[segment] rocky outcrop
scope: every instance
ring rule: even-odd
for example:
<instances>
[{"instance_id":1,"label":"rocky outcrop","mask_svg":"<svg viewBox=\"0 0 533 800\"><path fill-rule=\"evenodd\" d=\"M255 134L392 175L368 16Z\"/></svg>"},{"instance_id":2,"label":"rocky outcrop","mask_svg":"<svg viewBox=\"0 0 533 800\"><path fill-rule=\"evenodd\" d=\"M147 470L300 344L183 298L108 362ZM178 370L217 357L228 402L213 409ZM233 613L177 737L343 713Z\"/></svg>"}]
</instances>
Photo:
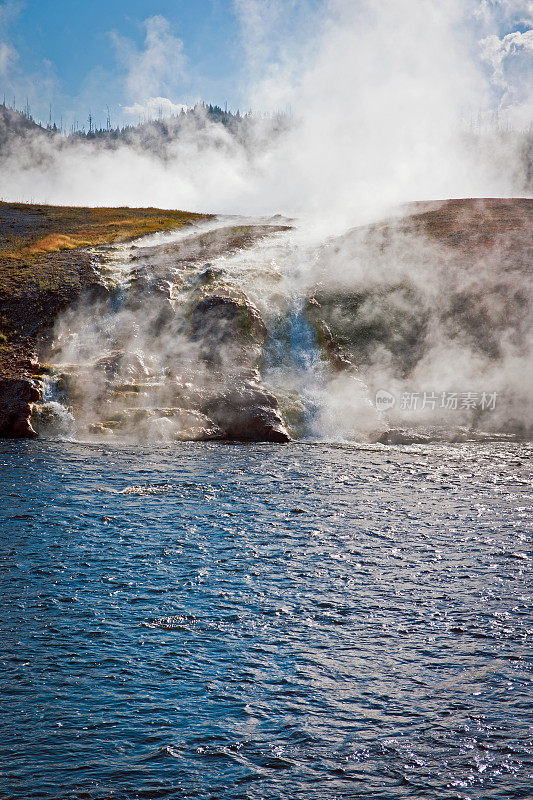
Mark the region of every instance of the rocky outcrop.
<instances>
[{"instance_id":1,"label":"rocky outcrop","mask_svg":"<svg viewBox=\"0 0 533 800\"><path fill-rule=\"evenodd\" d=\"M76 436L149 441L195 441L288 442L289 438L276 397L264 388L259 372L267 330L258 308L233 283L229 274L206 263L189 263L196 249L189 241L181 255L179 249L149 248L142 265L134 267L116 290L106 274L102 292L84 293L84 307L75 304L58 324L55 339L45 358L52 363L46 378L46 402L36 407L33 417L38 433L54 435L66 421ZM209 237L210 249L226 245L225 237ZM241 242L238 238L231 239L230 248ZM61 408L66 412L65 419L59 419ZM249 244L257 237L251 230Z\"/></svg>"},{"instance_id":2,"label":"rocky outcrop","mask_svg":"<svg viewBox=\"0 0 533 800\"><path fill-rule=\"evenodd\" d=\"M288 442L290 438L282 418L277 398L265 389L261 382L259 367L262 355L262 348L267 335L267 329L257 308L245 296L234 296L224 293L215 293L203 297L193 309L190 322L192 339L199 343L201 356L210 367L219 372L213 372L214 379L210 385L208 399L203 403L202 411L220 427L226 439L247 442Z\"/></svg>"},{"instance_id":3,"label":"rocky outcrop","mask_svg":"<svg viewBox=\"0 0 533 800\"><path fill-rule=\"evenodd\" d=\"M156 439L187 441L206 441L224 439L223 432L205 414L189 409L176 407L166 408L125 408L112 417L101 423L93 423L90 427L90 433L102 433L106 434L120 432L126 436L137 438L140 434L147 439Z\"/></svg>"},{"instance_id":4,"label":"rocky outcrop","mask_svg":"<svg viewBox=\"0 0 533 800\"><path fill-rule=\"evenodd\" d=\"M243 225L196 232L148 247L139 240L129 248L81 250L80 227L92 213L107 225L105 210L69 209L76 222L75 250L47 250L62 231L41 224L31 209L0 207L10 231L25 228L27 258L15 257L10 236L0 230L0 436L35 436L35 426L44 427L55 419L58 404L74 415L77 434L182 439L222 438L237 441L289 441L284 414L295 436L305 432L306 417L297 386L290 397L283 382L277 383L283 413L276 397L263 386L260 370L265 362L273 376L272 358L283 367L294 362L295 371L308 368L307 352L314 348L330 379L341 382L378 364L397 379L407 381L432 353L435 341L459 345L492 367L511 350L522 365L530 337L531 277L527 270L533 202L526 200L462 201L410 206L404 218L356 230L328 242L316 254L316 277L303 314L287 312L283 295L278 307L275 284L268 279L271 303L269 337L260 312L245 293L262 270L240 254L263 238L289 229L283 225ZM52 368L43 379L45 400L30 419L31 405L37 402L38 363L31 355L39 352ZM405 421L391 418L390 442L413 439L401 429ZM512 418L513 430L520 430L522 416L518 401ZM253 288L259 301L265 297L262 285ZM371 393L381 387L367 380ZM278 337L275 313L281 321Z\"/></svg>"},{"instance_id":5,"label":"rocky outcrop","mask_svg":"<svg viewBox=\"0 0 533 800\"><path fill-rule=\"evenodd\" d=\"M334 366L340 355L358 366L373 365L377 355L392 366L397 375L408 377L427 354L437 338L463 341L477 357L493 360L503 357L510 344L517 347L530 337L531 264L533 201L528 199L466 199L409 204L403 217L350 231L325 245L318 258L317 282L307 300L307 314Z\"/></svg>"},{"instance_id":6,"label":"rocky outcrop","mask_svg":"<svg viewBox=\"0 0 533 800\"><path fill-rule=\"evenodd\" d=\"M117 349L105 354L94 363L93 367L95 371L100 371L105 375L107 379L111 380L118 376L136 379L141 379L145 378L149 375L149 371L143 361L139 353L129 353L122 349Z\"/></svg>"},{"instance_id":7,"label":"rocky outcrop","mask_svg":"<svg viewBox=\"0 0 533 800\"><path fill-rule=\"evenodd\" d=\"M5 378L0 380L0 436L8 438L35 438L37 434L31 424L32 404L40 400L40 392L30 380L21 378Z\"/></svg>"},{"instance_id":8,"label":"rocky outcrop","mask_svg":"<svg viewBox=\"0 0 533 800\"><path fill-rule=\"evenodd\" d=\"M203 407L203 412L221 428L226 439L247 442L266 442L285 443L290 441L290 437L283 421L277 399L261 385L259 381L236 379L235 385L227 388L209 400Z\"/></svg>"},{"instance_id":9,"label":"rocky outcrop","mask_svg":"<svg viewBox=\"0 0 533 800\"><path fill-rule=\"evenodd\" d=\"M473 431L530 439L533 434L531 391L526 379L532 358L531 313L533 290L531 264L533 199L464 199L407 205L404 216L349 231L325 243L317 255L316 279L307 299L306 316L314 328L319 345L333 367L345 371L351 363L357 366L369 387L370 395L393 386L397 398L384 414L393 429L380 441L399 445L426 441L425 434L402 430L410 427L443 426L447 442L465 435L454 426L466 426L471 437ZM437 384L443 394L456 392L460 402L454 408L441 403L424 405L425 391L430 397ZM461 394L474 398L471 404L461 402ZM413 407L404 399L414 396ZM482 398L494 397L492 405ZM417 392L422 390L417 408Z\"/></svg>"},{"instance_id":10,"label":"rocky outcrop","mask_svg":"<svg viewBox=\"0 0 533 800\"><path fill-rule=\"evenodd\" d=\"M95 270L95 255L86 248L96 246L102 263L108 250L116 251L115 243L126 242L157 231L174 229L208 218L202 215L152 209L54 207L0 202L0 376L2 383L0 398L0 436L34 436L35 432L29 420L28 406L35 399L32 378L38 379L41 373L37 355L48 353L57 319L67 310L69 314L79 307L107 306L113 302L113 292L102 275L102 270ZM0 113L0 142L2 138L2 125L8 119ZM27 128L30 124L20 118L18 122Z\"/></svg>"},{"instance_id":11,"label":"rocky outcrop","mask_svg":"<svg viewBox=\"0 0 533 800\"><path fill-rule=\"evenodd\" d=\"M256 367L261 356L261 349L267 334L266 327L257 308L245 298L237 298L224 294L212 294L201 299L193 309L190 322L192 339L200 344L201 355L208 364L219 367L237 365Z\"/></svg>"},{"instance_id":12,"label":"rocky outcrop","mask_svg":"<svg viewBox=\"0 0 533 800\"><path fill-rule=\"evenodd\" d=\"M257 308L247 300L238 300L230 296L216 294L205 297L197 304L192 313L191 320L191 326L194 338L199 336L208 340L214 345L219 345L228 341L232 341L237 337L262 343L266 336L266 328Z\"/></svg>"}]
</instances>

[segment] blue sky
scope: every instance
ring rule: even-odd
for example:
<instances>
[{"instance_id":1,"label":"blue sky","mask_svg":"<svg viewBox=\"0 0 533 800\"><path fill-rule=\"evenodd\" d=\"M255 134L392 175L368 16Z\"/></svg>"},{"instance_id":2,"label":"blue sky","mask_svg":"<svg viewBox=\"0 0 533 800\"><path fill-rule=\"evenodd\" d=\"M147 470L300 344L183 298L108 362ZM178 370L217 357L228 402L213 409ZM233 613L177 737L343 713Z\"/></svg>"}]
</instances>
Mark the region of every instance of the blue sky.
<instances>
[{"instance_id":1,"label":"blue sky","mask_svg":"<svg viewBox=\"0 0 533 800\"><path fill-rule=\"evenodd\" d=\"M68 92L75 94L91 66L97 64L110 71L116 69L116 55L110 44L109 31L117 31L142 47L144 34L141 22L149 16L162 15L168 20L173 31L186 42L189 58L207 75L231 75L235 59L228 58L217 45L217 40L230 44L236 39L236 22L231 3L227 0L162 0L153 3L140 0L82 0L26 0L16 21L14 42L25 64L37 70L41 61L47 58L53 60Z\"/></svg>"},{"instance_id":2,"label":"blue sky","mask_svg":"<svg viewBox=\"0 0 533 800\"><path fill-rule=\"evenodd\" d=\"M73 122L86 127L89 111L97 125L104 125L109 105L112 124L130 122L178 109L180 104L193 104L199 99L247 111L250 85L267 74L278 74L278 89L294 77L294 67L309 70L314 58L310 42L320 48L320 37L327 28L327 18L336 19L340 29L352 24L354 44L361 21L375 17L379 25L393 12L398 0L0 0L0 92L10 105L15 94L17 107L23 109L27 97L33 116L46 122L51 104L54 120L68 129ZM461 29L469 39L473 59L486 74L495 107L519 109L520 124L524 126L531 103L533 35L529 0L411 0L407 7L414 26L417 17L430 20L440 14L453 16L461 9ZM371 57L387 64L386 46ZM292 74L284 68L276 71L275 63L286 67L288 54L292 64ZM339 80L347 80L341 65Z\"/></svg>"},{"instance_id":3,"label":"blue sky","mask_svg":"<svg viewBox=\"0 0 533 800\"><path fill-rule=\"evenodd\" d=\"M183 40L184 69L171 86L173 102L192 102L200 97L210 101L237 106L241 100L239 78L242 71L242 49L239 45L239 27L232 0L158 0L151 2L140 0L28 0L17 2L0 2L0 41L4 40L11 49L10 69L0 73L0 90L9 96L18 88L17 107L24 105L28 93L33 114L42 117L47 115L48 103L52 103L55 115L80 116L91 109L97 120L105 119L105 105L109 104L113 117L123 116L120 107L139 99L123 89L129 67L124 58L124 49L143 51L147 32L144 21L151 17L164 17L170 47L173 40Z\"/></svg>"}]
</instances>

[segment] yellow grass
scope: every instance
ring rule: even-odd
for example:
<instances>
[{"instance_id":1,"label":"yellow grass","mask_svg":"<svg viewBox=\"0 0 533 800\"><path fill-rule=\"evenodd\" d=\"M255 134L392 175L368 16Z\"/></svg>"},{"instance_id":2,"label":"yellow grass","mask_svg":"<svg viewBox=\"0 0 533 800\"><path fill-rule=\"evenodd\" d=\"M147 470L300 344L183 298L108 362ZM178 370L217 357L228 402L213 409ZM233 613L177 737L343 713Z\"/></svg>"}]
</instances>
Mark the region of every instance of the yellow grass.
<instances>
[{"instance_id":1,"label":"yellow grass","mask_svg":"<svg viewBox=\"0 0 533 800\"><path fill-rule=\"evenodd\" d=\"M41 254L128 241L156 232L174 229L189 223L205 219L206 215L179 211L150 208L86 208L0 203L0 224L5 216L12 220L18 214L21 220L14 225L5 224L4 229L10 233L2 236L0 227L0 258L17 259L32 258Z\"/></svg>"},{"instance_id":2,"label":"yellow grass","mask_svg":"<svg viewBox=\"0 0 533 800\"><path fill-rule=\"evenodd\" d=\"M150 208L84 208L20 204L0 202L0 304L3 310L0 316L0 374L21 374L30 369L29 358L40 333L49 329L56 314L70 303L94 278L88 255L83 252L84 248L130 241L155 232L172 230L208 217L200 214Z\"/></svg>"}]
</instances>

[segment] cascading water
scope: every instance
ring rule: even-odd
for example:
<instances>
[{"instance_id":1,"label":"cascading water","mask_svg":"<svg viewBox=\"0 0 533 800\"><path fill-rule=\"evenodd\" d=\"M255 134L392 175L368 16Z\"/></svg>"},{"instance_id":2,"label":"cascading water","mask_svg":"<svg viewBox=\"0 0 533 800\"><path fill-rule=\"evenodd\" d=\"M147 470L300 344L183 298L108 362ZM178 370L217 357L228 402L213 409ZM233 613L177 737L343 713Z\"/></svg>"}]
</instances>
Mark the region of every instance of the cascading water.
<instances>
[{"instance_id":1,"label":"cascading water","mask_svg":"<svg viewBox=\"0 0 533 800\"><path fill-rule=\"evenodd\" d=\"M314 248L298 231L292 231L258 242L252 250L215 260L214 266L219 267L231 276L231 280L245 292L261 311L268 329L268 335L263 351L263 376L265 384L277 397L292 436L298 439L325 440L348 440L374 438L384 429L383 421L369 399L368 388L353 370L339 373L332 368L325 348L320 345L318 333L307 315L307 294L312 275Z\"/></svg>"},{"instance_id":2,"label":"cascading water","mask_svg":"<svg viewBox=\"0 0 533 800\"><path fill-rule=\"evenodd\" d=\"M305 299L300 296L294 296L289 299L288 311L272 323L264 354L265 370L265 381L279 398L285 411L289 418L289 424L298 438L315 438L319 435L316 429L317 422L324 399L325 388L327 383L327 369L318 345L316 333L305 314Z\"/></svg>"},{"instance_id":3,"label":"cascading water","mask_svg":"<svg viewBox=\"0 0 533 800\"><path fill-rule=\"evenodd\" d=\"M34 406L31 419L33 427L42 438L69 438L75 435L76 427L74 416L67 406L67 399L61 387L61 378L59 374L54 373L42 376L42 402Z\"/></svg>"},{"instance_id":4,"label":"cascading water","mask_svg":"<svg viewBox=\"0 0 533 800\"><path fill-rule=\"evenodd\" d=\"M381 420L369 399L367 386L351 371L340 373L333 370L324 351L319 345L317 333L307 317L305 297L292 297L286 315L275 323L265 355L267 366L265 373L265 381L278 397L295 437L299 439L338 441L352 440L375 436L381 429Z\"/></svg>"},{"instance_id":5,"label":"cascading water","mask_svg":"<svg viewBox=\"0 0 533 800\"><path fill-rule=\"evenodd\" d=\"M306 312L307 265L311 254L306 243L298 240L298 232L282 230L260 223L227 227L225 219L202 233L202 228L164 236L163 244L154 237L131 244L93 252L93 264L106 291L89 306L68 310L57 325L50 360L62 386L68 386L68 398L54 396L51 382L44 401L72 406L80 436L164 439L215 438L221 434L208 415L213 409L218 425L225 423L213 403L213 393L226 396L228 385L242 384L237 402L255 404L254 420L260 419L271 403L274 415L276 399L293 438L324 439L351 439L376 429L376 413L367 400L366 387L352 375L336 375ZM217 346L218 371L210 370L191 326L191 310L207 296L224 300L237 309L237 352L225 336ZM258 363L253 354L255 345L246 344L246 326L252 324L256 313L267 332ZM227 246L227 236L232 241L261 228L260 240L239 247ZM230 418L240 415L231 401L224 400Z\"/></svg>"}]
</instances>

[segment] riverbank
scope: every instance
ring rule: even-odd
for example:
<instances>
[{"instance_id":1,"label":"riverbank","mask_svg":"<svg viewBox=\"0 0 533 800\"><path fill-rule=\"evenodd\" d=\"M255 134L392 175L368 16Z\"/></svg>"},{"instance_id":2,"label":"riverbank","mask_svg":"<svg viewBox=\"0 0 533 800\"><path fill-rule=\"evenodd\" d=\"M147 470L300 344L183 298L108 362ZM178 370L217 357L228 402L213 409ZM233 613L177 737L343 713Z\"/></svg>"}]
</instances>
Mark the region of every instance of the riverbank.
<instances>
[{"instance_id":1,"label":"riverbank","mask_svg":"<svg viewBox=\"0 0 533 800\"><path fill-rule=\"evenodd\" d=\"M156 309L153 334L156 338L175 315L176 299L169 290L179 277L197 271L211 259L252 247L261 237L289 229L287 225L271 224L210 224L213 216L153 209L81 209L3 204L0 210L3 231L0 246L0 370L0 435L30 438L36 436L34 405L47 401L44 376L54 371L45 361L52 355L54 326L65 310L78 315L78 324L85 313L92 320L106 316L111 327L122 320L115 313L128 292L127 308L144 319ZM193 315L194 339L203 341L209 351L202 354L202 363L230 349L227 339L236 339L240 366L255 369L255 354L263 331L259 322L256 330L253 324L255 311L248 303L244 294L235 293L228 285L215 286L208 269L200 280L195 304L201 301ZM145 379L149 372L143 367L134 374L121 363L128 360L132 346L113 344L111 353L106 351L109 342L101 340L102 351L92 353L95 363L76 363L65 370L55 370L55 382L77 383L78 395L95 402L89 412L96 417L98 406L105 406L106 434L131 417L131 392L124 393L122 385ZM246 397L238 397L238 409L253 407L254 422L242 429L242 422L216 426L197 414L181 396L163 409L157 408L156 418L180 420L192 437L260 437L281 435L269 429L279 425L265 406L275 408L275 400L259 390L255 374L246 375ZM221 413L216 402L209 415L228 417L228 402L234 417L235 385L231 385L231 400L224 400ZM108 391L93 397L93 390L101 377ZM143 410L151 422L156 410L151 404ZM108 408L109 395L119 399L119 407ZM238 382L241 390L244 379L240 368ZM140 412L137 402L134 416L136 421ZM239 357L246 351L246 365ZM258 400L264 407L259 415ZM153 350L159 349L154 338ZM163 236L146 238L155 233ZM165 371L157 376L164 379Z\"/></svg>"},{"instance_id":2,"label":"riverbank","mask_svg":"<svg viewBox=\"0 0 533 800\"><path fill-rule=\"evenodd\" d=\"M514 391L514 377L527 355L529 329L530 264L532 199L462 199L408 204L391 217L308 247L305 235L290 236L291 223L279 217L250 221L154 209L94 209L0 204L0 436L35 436L30 419L34 404L51 399L75 405L86 432L110 435L143 425L169 428L180 438L263 438L286 441L285 425L297 439L301 430L328 437L320 427L318 434L311 418L331 418L326 428L347 439L362 433L362 415L376 391L386 387L398 393L417 390L429 374L435 384L421 388L448 392L457 381L460 391L497 391L506 403L503 415L480 416L465 408L444 423L446 440L452 425L462 438L475 428L528 438L529 424L523 417L523 392ZM344 394L353 422L339 434L336 407ZM388 427L441 422L397 416ZM469 367L449 375L450 347L458 353L454 363ZM367 425L374 441L384 421L373 417ZM53 390L43 394L43 374L50 375L52 362ZM263 369L269 370L268 391L260 380ZM303 403L296 384L304 389L308 401ZM304 347L314 347L314 354L295 351ZM361 403L354 402L354 392L361 394Z\"/></svg>"},{"instance_id":3,"label":"riverbank","mask_svg":"<svg viewBox=\"0 0 533 800\"><path fill-rule=\"evenodd\" d=\"M22 204L1 202L0 207L0 374L4 377L32 377L37 359L36 351L42 338L50 330L58 314L78 300L83 292L96 292L99 281L86 248L99 247L130 241L155 232L172 230L203 220L210 219L208 215L156 209L104 208L80 208Z\"/></svg>"}]
</instances>

